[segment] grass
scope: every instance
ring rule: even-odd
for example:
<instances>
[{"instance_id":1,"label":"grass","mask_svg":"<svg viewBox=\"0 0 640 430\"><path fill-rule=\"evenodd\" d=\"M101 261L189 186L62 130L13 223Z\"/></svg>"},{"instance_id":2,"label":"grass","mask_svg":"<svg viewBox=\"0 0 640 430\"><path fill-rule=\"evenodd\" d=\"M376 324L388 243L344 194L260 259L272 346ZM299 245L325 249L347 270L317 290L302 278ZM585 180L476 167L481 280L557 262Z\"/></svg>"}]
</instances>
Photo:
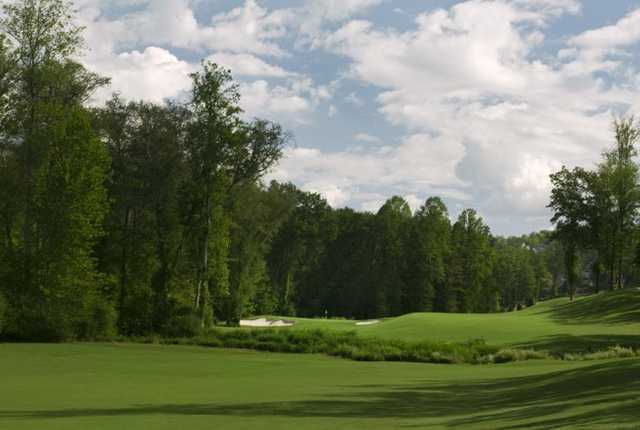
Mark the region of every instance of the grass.
<instances>
[{"instance_id":1,"label":"grass","mask_svg":"<svg viewBox=\"0 0 640 430\"><path fill-rule=\"evenodd\" d=\"M630 290L583 298L571 303L564 299L548 301L520 312L488 315L414 314L388 319L372 326L356 326L354 321L299 319L293 328L257 330L219 329L200 339L180 340L212 346L243 347L272 351L307 352L302 354L146 344L0 344L0 429L116 429L143 428L166 429L326 429L454 428L467 429L640 429L640 357L640 291ZM320 352L358 360L379 360L442 361L456 364L447 365L381 361L354 361L316 354ZM549 350L565 360L550 360L539 350ZM506 363L472 365L459 362ZM468 339L485 339L488 345Z\"/></svg>"},{"instance_id":2,"label":"grass","mask_svg":"<svg viewBox=\"0 0 640 430\"><path fill-rule=\"evenodd\" d=\"M360 361L396 361L430 363L458 363L477 364L500 363L535 358L546 358L534 352L519 350L511 351L502 351L496 347L489 346L480 340L456 343L426 341L412 342L357 336L354 331L306 330L259 329L246 330L238 329L229 329L221 330L215 329L193 338L162 338L150 337L129 339L125 338L109 339L117 342L156 343L171 345L195 345L219 348L238 348L274 352L322 354Z\"/></svg>"},{"instance_id":3,"label":"grass","mask_svg":"<svg viewBox=\"0 0 640 430\"><path fill-rule=\"evenodd\" d=\"M634 429L640 419L640 359L599 361L534 361L482 366L347 361L313 354L298 355L176 346L116 344L0 344L0 428L5 429L176 429L327 429L455 428L466 429L545 429L549 428Z\"/></svg>"},{"instance_id":4,"label":"grass","mask_svg":"<svg viewBox=\"0 0 640 430\"><path fill-rule=\"evenodd\" d=\"M636 288L580 298L572 302L565 298L544 301L523 311L491 314L466 314L416 313L382 320L379 324L367 326L356 326L354 321L295 318L296 322L294 329L354 330L361 336L395 340L464 342L470 339L484 339L487 344L523 349L547 350L553 353L588 353L603 350L618 345L640 349L640 292Z\"/></svg>"}]
</instances>

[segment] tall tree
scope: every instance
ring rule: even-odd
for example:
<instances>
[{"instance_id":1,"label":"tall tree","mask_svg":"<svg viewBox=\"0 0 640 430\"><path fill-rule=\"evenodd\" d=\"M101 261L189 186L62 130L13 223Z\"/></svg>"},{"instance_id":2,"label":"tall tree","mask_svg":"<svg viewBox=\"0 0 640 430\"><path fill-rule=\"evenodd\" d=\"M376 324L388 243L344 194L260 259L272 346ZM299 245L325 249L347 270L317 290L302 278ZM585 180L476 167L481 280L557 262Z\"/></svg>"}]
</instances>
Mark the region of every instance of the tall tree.
<instances>
[{"instance_id":1,"label":"tall tree","mask_svg":"<svg viewBox=\"0 0 640 430\"><path fill-rule=\"evenodd\" d=\"M4 114L3 152L12 154L17 179L13 197L20 221L9 227L20 231L9 233L15 240L15 261L12 286L8 294L11 304L17 311L16 331L30 338L60 338L76 336L90 329L81 322L83 314L93 312L89 307L97 300L94 287L99 281L92 253L94 244L101 233L101 223L107 208L104 184L108 155L93 133L88 114L82 105L95 89L109 81L89 72L73 59L82 51L81 29L74 24L71 3L63 0L23 0L4 4L0 28L8 39L10 63L14 66L7 85L11 106Z\"/></svg>"},{"instance_id":2,"label":"tall tree","mask_svg":"<svg viewBox=\"0 0 640 430\"><path fill-rule=\"evenodd\" d=\"M411 312L420 312L445 309L447 301L445 288L446 276L446 261L449 251L450 233L451 227L447 209L441 199L437 197L430 197L416 213L413 219L407 244L408 248L407 256L409 263L409 267L407 271L407 289L405 310Z\"/></svg>"},{"instance_id":3,"label":"tall tree","mask_svg":"<svg viewBox=\"0 0 640 430\"><path fill-rule=\"evenodd\" d=\"M581 168L576 168L571 171L565 167L550 176L552 185L551 200L549 206L553 212L552 221L556 226L555 237L561 241L564 254L564 263L569 295L572 301L576 292L579 275L578 270L578 253L580 248L584 246L585 240L588 236L585 234L586 226L584 219L588 212L585 206L586 200L590 192L588 179L590 174Z\"/></svg>"},{"instance_id":4,"label":"tall tree","mask_svg":"<svg viewBox=\"0 0 640 430\"><path fill-rule=\"evenodd\" d=\"M397 315L401 313L406 292L405 278L407 271L406 243L407 239L406 235L411 219L411 210L407 202L399 196L394 196L385 202L376 215L376 228L373 254L374 264L374 289L372 293L375 298L375 308L371 316L379 317L389 315Z\"/></svg>"},{"instance_id":5,"label":"tall tree","mask_svg":"<svg viewBox=\"0 0 640 430\"><path fill-rule=\"evenodd\" d=\"M279 125L259 120L247 125L240 118L238 85L233 82L230 72L206 61L199 72L192 74L193 86L190 108L193 113L193 119L189 127L187 152L191 171L190 186L186 188L188 196L186 222L191 228L192 253L198 262L195 268L196 274L194 308L204 319L213 309L209 298L228 294L229 273L228 264L230 240L229 236L230 220L227 209L229 192L235 186L245 181L254 181L259 178L280 158L282 149L288 137Z\"/></svg>"},{"instance_id":6,"label":"tall tree","mask_svg":"<svg viewBox=\"0 0 640 430\"><path fill-rule=\"evenodd\" d=\"M605 154L606 159L602 168L603 174L608 178L613 204L614 231L613 236L613 262L616 274L615 283L618 288L623 287L623 266L629 255L632 233L640 204L640 175L638 166L633 158L638 155L635 146L640 138L640 130L636 124L634 117L616 119L613 124L615 135L616 145L614 149Z\"/></svg>"},{"instance_id":7,"label":"tall tree","mask_svg":"<svg viewBox=\"0 0 640 430\"><path fill-rule=\"evenodd\" d=\"M493 263L493 252L490 241L491 237L489 229L484 223L483 219L472 209L466 209L459 216L452 229L451 246L451 255L449 261L449 271L448 278L455 302L449 304L448 309L452 311L463 312L484 311L488 310L485 306L481 306L481 294L485 294L484 299L493 307L497 301L497 291L493 291L487 281L489 277Z\"/></svg>"}]
</instances>

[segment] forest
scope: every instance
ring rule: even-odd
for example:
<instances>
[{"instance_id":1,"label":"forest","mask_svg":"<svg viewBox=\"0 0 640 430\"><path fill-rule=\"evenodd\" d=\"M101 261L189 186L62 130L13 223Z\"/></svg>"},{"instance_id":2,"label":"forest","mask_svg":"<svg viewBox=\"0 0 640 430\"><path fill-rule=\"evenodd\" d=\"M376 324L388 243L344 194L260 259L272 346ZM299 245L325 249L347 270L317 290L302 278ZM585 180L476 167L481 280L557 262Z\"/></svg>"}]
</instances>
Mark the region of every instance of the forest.
<instances>
[{"instance_id":1,"label":"forest","mask_svg":"<svg viewBox=\"0 0 640 430\"><path fill-rule=\"evenodd\" d=\"M15 340L47 340L90 339L113 334L187 336L217 324L236 325L242 316L269 315L366 319L429 311L466 313L516 311L545 299L623 288L635 281L640 260L640 180L635 150L640 130L632 116L613 119L612 145L594 168L564 168L551 176L550 212L553 230L506 238L493 235L481 216L471 207L453 218L440 197L429 197L415 213L401 196L391 196L376 213L331 207L321 195L301 190L294 184L264 180L292 140L283 126L265 119L245 119L238 90L230 71L206 61L192 76L192 88L186 99L159 104L124 99L117 94L101 106L89 103L95 90L109 84L109 79L89 71L79 62L85 47L70 4L62 0L29 0L5 5L0 24L0 338Z\"/></svg>"}]
</instances>

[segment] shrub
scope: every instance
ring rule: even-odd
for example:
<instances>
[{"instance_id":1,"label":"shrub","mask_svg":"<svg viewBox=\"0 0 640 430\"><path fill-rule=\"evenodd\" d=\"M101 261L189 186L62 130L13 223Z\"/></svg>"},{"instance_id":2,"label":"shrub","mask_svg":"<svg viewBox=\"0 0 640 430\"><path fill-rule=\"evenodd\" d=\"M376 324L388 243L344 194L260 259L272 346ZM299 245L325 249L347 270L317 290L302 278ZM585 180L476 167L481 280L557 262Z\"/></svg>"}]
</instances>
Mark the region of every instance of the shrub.
<instances>
[{"instance_id":1,"label":"shrub","mask_svg":"<svg viewBox=\"0 0 640 430\"><path fill-rule=\"evenodd\" d=\"M624 347L617 345L616 346L610 347L606 350L585 354L573 354L567 353L563 354L562 359L569 361L598 360L620 358L631 358L640 356L640 351L636 351L629 347Z\"/></svg>"},{"instance_id":2,"label":"shrub","mask_svg":"<svg viewBox=\"0 0 640 430\"><path fill-rule=\"evenodd\" d=\"M239 348L284 353L320 353L360 361L392 361L446 363L501 363L520 360L546 358L546 353L528 350L499 350L495 347L487 345L483 340L474 340L462 343L436 342L410 342L359 337L355 332L338 332L319 330L294 330L283 328L251 329L213 328L196 337L182 338L137 338L137 341L170 344L190 344L210 347Z\"/></svg>"},{"instance_id":3,"label":"shrub","mask_svg":"<svg viewBox=\"0 0 640 430\"><path fill-rule=\"evenodd\" d=\"M115 327L117 318L115 309L111 304L102 298L96 297L89 301L86 307L84 316L80 322L80 338L89 339L107 338L115 335L116 331Z\"/></svg>"},{"instance_id":4,"label":"shrub","mask_svg":"<svg viewBox=\"0 0 640 430\"><path fill-rule=\"evenodd\" d=\"M2 294L0 294L0 336L2 335L5 328L8 324L9 315L9 307L8 303Z\"/></svg>"},{"instance_id":5,"label":"shrub","mask_svg":"<svg viewBox=\"0 0 640 430\"><path fill-rule=\"evenodd\" d=\"M203 330L201 318L192 311L191 308L185 308L177 311L167 322L162 333L170 337L185 337L189 338L198 336L202 334Z\"/></svg>"},{"instance_id":6,"label":"shrub","mask_svg":"<svg viewBox=\"0 0 640 430\"><path fill-rule=\"evenodd\" d=\"M533 359L546 359L550 358L547 352L541 351L529 350L507 349L502 349L496 353L493 357L493 363L504 363L516 361L521 361Z\"/></svg>"}]
</instances>

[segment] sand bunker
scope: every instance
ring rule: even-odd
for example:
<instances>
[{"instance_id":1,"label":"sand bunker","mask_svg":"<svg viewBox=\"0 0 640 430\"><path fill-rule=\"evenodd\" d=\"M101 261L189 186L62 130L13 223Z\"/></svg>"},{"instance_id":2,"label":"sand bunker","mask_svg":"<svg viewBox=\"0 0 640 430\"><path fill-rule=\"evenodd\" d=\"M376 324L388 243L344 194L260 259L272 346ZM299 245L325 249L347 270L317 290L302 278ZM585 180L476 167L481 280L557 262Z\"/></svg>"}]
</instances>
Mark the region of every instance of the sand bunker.
<instances>
[{"instance_id":1,"label":"sand bunker","mask_svg":"<svg viewBox=\"0 0 640 430\"><path fill-rule=\"evenodd\" d=\"M294 325L294 321L280 320L268 320L265 318L259 318L255 319L240 320L240 326L243 327L289 327Z\"/></svg>"},{"instance_id":2,"label":"sand bunker","mask_svg":"<svg viewBox=\"0 0 640 430\"><path fill-rule=\"evenodd\" d=\"M357 322L356 323L355 325L360 326L364 326L376 324L380 322L380 320L371 320L367 321L363 321Z\"/></svg>"}]
</instances>

